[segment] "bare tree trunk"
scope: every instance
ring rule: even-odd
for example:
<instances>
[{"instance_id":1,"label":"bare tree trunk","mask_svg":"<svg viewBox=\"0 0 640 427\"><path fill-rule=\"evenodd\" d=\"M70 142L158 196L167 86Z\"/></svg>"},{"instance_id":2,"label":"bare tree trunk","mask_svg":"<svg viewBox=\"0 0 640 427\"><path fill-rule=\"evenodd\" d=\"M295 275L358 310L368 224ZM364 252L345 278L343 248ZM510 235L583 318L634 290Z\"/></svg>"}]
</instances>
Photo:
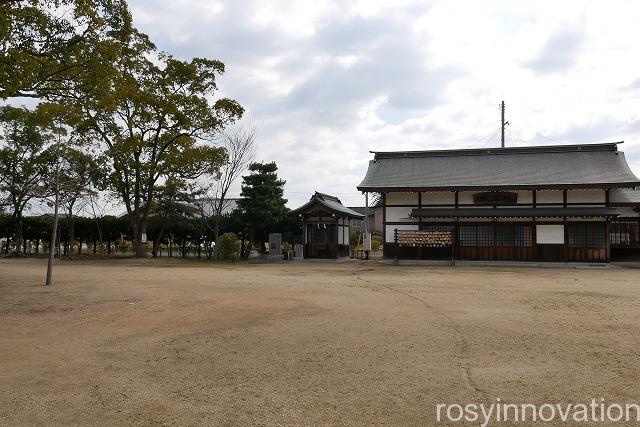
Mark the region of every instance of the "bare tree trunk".
<instances>
[{"instance_id":1,"label":"bare tree trunk","mask_svg":"<svg viewBox=\"0 0 640 427\"><path fill-rule=\"evenodd\" d=\"M15 212L13 216L14 220L15 232L15 242L14 240L16 255L21 257L23 248L22 235L23 228L22 225L22 213Z\"/></svg>"},{"instance_id":2,"label":"bare tree trunk","mask_svg":"<svg viewBox=\"0 0 640 427\"><path fill-rule=\"evenodd\" d=\"M134 227L133 231L135 254L135 258L146 258L147 254L146 233L146 221L142 220L139 220Z\"/></svg>"},{"instance_id":3,"label":"bare tree trunk","mask_svg":"<svg viewBox=\"0 0 640 427\"><path fill-rule=\"evenodd\" d=\"M154 238L152 250L152 258L156 258L158 254L158 251L162 238L164 231L165 226L164 222L161 226L157 236Z\"/></svg>"}]
</instances>

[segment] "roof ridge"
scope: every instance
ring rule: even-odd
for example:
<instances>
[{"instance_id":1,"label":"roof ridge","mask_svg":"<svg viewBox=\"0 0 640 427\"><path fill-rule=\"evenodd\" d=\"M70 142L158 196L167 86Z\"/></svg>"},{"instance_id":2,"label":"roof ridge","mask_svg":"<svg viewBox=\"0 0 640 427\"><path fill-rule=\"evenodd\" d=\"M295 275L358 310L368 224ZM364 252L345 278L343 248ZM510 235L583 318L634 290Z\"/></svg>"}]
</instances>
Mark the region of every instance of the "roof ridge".
<instances>
[{"instance_id":1,"label":"roof ridge","mask_svg":"<svg viewBox=\"0 0 640 427\"><path fill-rule=\"evenodd\" d=\"M476 148L454 149L425 150L407 151L383 152L369 151L375 155L375 159L384 158L426 157L445 157L468 156L491 155L522 154L552 153L555 152L570 152L617 151L617 146L625 141L618 142L583 144L569 144L551 145L529 146L510 147L500 148Z\"/></svg>"},{"instance_id":2,"label":"roof ridge","mask_svg":"<svg viewBox=\"0 0 640 427\"><path fill-rule=\"evenodd\" d=\"M315 193L313 197L318 197L323 200L327 199L329 200L336 201L341 204L343 204L342 203L339 198L328 194L315 191Z\"/></svg>"}]
</instances>

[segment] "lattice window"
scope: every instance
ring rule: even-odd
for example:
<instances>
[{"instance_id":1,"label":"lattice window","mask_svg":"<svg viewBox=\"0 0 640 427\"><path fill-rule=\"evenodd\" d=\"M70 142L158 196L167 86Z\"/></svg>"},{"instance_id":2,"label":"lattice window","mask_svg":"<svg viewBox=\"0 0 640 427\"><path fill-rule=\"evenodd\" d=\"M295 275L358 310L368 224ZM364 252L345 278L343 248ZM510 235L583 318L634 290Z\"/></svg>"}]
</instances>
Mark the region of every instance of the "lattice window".
<instances>
[{"instance_id":1,"label":"lattice window","mask_svg":"<svg viewBox=\"0 0 640 427\"><path fill-rule=\"evenodd\" d=\"M610 242L612 246L625 247L635 247L640 246L640 220L634 219L625 220L624 219L611 221L609 229Z\"/></svg>"},{"instance_id":2,"label":"lattice window","mask_svg":"<svg viewBox=\"0 0 640 427\"><path fill-rule=\"evenodd\" d=\"M489 225L478 225L476 228L476 246L494 246L494 239L493 226Z\"/></svg>"},{"instance_id":3,"label":"lattice window","mask_svg":"<svg viewBox=\"0 0 640 427\"><path fill-rule=\"evenodd\" d=\"M531 247L533 243L532 234L533 236L532 227L528 225L515 225L514 230L514 247Z\"/></svg>"},{"instance_id":4,"label":"lattice window","mask_svg":"<svg viewBox=\"0 0 640 427\"><path fill-rule=\"evenodd\" d=\"M506 247L510 247L514 246L514 230L513 225L509 224L496 225L496 246Z\"/></svg>"},{"instance_id":5,"label":"lattice window","mask_svg":"<svg viewBox=\"0 0 640 427\"><path fill-rule=\"evenodd\" d=\"M568 242L570 247L591 248L600 248L605 247L606 243L605 236L605 227L601 224L570 224L568 227Z\"/></svg>"},{"instance_id":6,"label":"lattice window","mask_svg":"<svg viewBox=\"0 0 640 427\"><path fill-rule=\"evenodd\" d=\"M460 246L469 247L476 246L476 226L459 226L458 234L458 241Z\"/></svg>"}]
</instances>

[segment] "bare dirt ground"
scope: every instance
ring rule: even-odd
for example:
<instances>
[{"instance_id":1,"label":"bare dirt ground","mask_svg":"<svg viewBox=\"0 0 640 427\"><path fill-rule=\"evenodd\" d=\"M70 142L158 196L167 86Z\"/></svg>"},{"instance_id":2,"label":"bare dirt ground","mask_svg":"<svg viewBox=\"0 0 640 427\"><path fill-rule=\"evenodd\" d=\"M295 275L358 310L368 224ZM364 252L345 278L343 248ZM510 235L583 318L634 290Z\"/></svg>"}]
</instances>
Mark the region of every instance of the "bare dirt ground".
<instances>
[{"instance_id":1,"label":"bare dirt ground","mask_svg":"<svg viewBox=\"0 0 640 427\"><path fill-rule=\"evenodd\" d=\"M640 394L640 269L553 269L469 267L397 267L377 263L319 264L219 265L174 261L71 261L58 264L54 287L43 288L45 262L41 260L0 259L0 425L64 424L261 425L436 425L435 403L504 402L585 402L602 397L614 402L639 402Z\"/></svg>"}]
</instances>

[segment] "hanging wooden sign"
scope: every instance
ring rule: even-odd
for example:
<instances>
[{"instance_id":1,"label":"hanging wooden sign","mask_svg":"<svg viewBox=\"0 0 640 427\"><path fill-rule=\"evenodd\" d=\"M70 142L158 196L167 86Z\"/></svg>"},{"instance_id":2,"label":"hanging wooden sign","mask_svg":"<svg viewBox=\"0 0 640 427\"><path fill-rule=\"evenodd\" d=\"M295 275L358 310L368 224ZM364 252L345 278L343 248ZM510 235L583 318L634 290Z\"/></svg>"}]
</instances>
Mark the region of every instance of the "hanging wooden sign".
<instances>
[{"instance_id":1,"label":"hanging wooden sign","mask_svg":"<svg viewBox=\"0 0 640 427\"><path fill-rule=\"evenodd\" d=\"M482 192L480 193L475 193L473 196L473 200L475 205L485 206L504 205L516 205L518 198L518 194L514 192Z\"/></svg>"}]
</instances>

